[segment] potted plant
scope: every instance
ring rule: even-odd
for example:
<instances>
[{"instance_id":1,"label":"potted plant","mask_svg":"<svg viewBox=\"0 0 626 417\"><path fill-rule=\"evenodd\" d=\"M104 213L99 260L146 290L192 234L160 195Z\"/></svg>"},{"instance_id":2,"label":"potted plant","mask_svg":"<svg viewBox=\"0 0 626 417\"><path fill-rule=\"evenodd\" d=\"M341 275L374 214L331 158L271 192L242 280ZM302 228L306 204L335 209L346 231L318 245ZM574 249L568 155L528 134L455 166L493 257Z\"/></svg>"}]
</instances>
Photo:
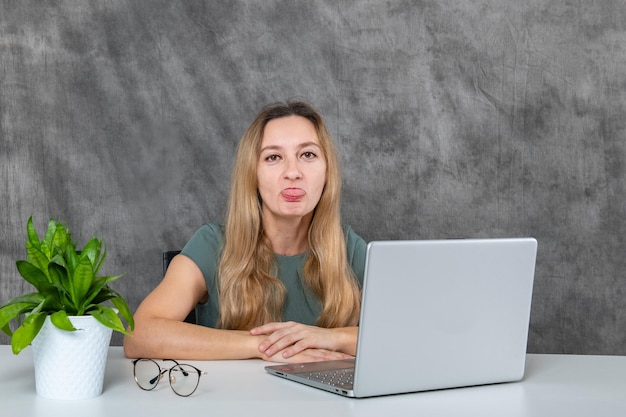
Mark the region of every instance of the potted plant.
<instances>
[{"instance_id":1,"label":"potted plant","mask_svg":"<svg viewBox=\"0 0 626 417\"><path fill-rule=\"evenodd\" d=\"M26 260L18 260L16 264L19 274L37 291L13 298L0 308L0 328L10 336L13 354L18 354L29 345L33 345L37 394L54 398L87 398L99 395L102 391L105 364L112 331L129 334L120 317L126 321L130 330L134 329L133 317L127 303L121 294L110 288L109 284L122 276L104 276L98 275L107 254L102 242L94 236L81 250L77 248L67 227L51 219L44 237L40 240L30 216L27 223Z\"/></svg>"}]
</instances>

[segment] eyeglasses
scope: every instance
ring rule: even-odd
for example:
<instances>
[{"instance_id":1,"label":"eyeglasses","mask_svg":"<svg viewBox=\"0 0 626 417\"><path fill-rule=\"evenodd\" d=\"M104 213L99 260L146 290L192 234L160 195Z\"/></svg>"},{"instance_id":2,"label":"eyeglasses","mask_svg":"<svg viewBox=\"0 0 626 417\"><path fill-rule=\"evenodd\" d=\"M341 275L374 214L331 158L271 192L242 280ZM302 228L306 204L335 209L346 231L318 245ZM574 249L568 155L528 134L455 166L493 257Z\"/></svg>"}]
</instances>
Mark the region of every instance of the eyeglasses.
<instances>
[{"instance_id":1,"label":"eyeglasses","mask_svg":"<svg viewBox=\"0 0 626 417\"><path fill-rule=\"evenodd\" d=\"M198 386L201 375L206 375L207 371L202 371L192 365L186 364L181 364L174 360L170 359L164 359L164 361L170 361L176 364L168 369L162 369L153 359L140 358L133 361L133 367L134 378L138 386L142 389L148 391L153 390L158 384L165 374L168 373L168 377L171 389L179 396L187 397L194 393Z\"/></svg>"}]
</instances>

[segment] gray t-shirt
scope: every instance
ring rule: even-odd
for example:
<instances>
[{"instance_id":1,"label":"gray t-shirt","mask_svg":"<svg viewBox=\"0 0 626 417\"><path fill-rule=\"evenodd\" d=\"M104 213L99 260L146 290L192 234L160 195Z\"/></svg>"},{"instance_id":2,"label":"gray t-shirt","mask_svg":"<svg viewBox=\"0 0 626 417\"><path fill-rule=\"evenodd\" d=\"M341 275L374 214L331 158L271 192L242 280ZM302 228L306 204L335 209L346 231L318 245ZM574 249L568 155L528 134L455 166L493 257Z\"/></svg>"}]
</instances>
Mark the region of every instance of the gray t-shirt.
<instances>
[{"instance_id":1,"label":"gray t-shirt","mask_svg":"<svg viewBox=\"0 0 626 417\"><path fill-rule=\"evenodd\" d=\"M197 322L208 327L215 327L219 313L219 303L217 287L217 269L223 241L223 227L214 223L210 223L198 229L183 249L181 253L194 261L203 274L209 295L208 301L196 307ZM302 270L307 253L291 256L275 255L278 268L278 277L282 282L287 290L282 315L283 321L293 321L314 326L321 312L321 303L306 287L302 279ZM361 286L363 282L366 250L366 242L348 226L343 226L347 249L347 258Z\"/></svg>"}]
</instances>

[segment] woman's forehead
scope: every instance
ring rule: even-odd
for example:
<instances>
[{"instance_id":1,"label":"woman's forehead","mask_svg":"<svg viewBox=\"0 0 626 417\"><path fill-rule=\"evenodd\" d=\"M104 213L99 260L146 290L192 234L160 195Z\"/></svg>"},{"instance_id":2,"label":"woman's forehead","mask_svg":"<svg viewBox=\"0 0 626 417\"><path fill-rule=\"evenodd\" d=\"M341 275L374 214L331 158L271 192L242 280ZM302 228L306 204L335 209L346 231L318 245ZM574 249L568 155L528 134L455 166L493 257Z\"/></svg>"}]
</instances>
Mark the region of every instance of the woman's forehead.
<instances>
[{"instance_id":1,"label":"woman's forehead","mask_svg":"<svg viewBox=\"0 0 626 417\"><path fill-rule=\"evenodd\" d=\"M317 132L312 122L305 118L300 116L289 116L271 120L266 125L263 132L263 136L261 142L261 149L270 146L292 146L307 143L312 143L321 146Z\"/></svg>"}]
</instances>

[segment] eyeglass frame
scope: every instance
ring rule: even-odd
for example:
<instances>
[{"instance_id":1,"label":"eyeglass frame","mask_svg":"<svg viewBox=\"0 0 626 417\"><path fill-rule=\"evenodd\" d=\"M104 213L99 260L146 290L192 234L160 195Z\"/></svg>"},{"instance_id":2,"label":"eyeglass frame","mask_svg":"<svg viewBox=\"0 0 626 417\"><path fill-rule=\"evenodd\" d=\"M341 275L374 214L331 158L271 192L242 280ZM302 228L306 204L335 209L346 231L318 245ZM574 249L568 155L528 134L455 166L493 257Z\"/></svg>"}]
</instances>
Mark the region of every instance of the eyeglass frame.
<instances>
[{"instance_id":1,"label":"eyeglass frame","mask_svg":"<svg viewBox=\"0 0 626 417\"><path fill-rule=\"evenodd\" d=\"M154 390L161 380L166 372L168 373L168 380L170 387L175 394L182 397L187 397L191 395L196 391L200 381L200 377L203 375L207 375L207 372L199 369L192 365L184 363L180 363L173 359L162 359L162 361L170 361L176 363L171 367L166 369L162 369L160 365L153 359L149 358L138 358L132 361L133 365L133 376L136 383L139 388L145 391L150 391ZM173 387L171 383L171 372L174 367L184 365L194 369L198 373L198 377L196 385L192 391L188 394L181 394L176 391ZM147 361L145 360L153 362L159 370L158 377L157 375L158 381L150 388L144 388L139 382L137 378L136 371L136 364L140 361ZM180 369L184 372L183 368Z\"/></svg>"}]
</instances>

